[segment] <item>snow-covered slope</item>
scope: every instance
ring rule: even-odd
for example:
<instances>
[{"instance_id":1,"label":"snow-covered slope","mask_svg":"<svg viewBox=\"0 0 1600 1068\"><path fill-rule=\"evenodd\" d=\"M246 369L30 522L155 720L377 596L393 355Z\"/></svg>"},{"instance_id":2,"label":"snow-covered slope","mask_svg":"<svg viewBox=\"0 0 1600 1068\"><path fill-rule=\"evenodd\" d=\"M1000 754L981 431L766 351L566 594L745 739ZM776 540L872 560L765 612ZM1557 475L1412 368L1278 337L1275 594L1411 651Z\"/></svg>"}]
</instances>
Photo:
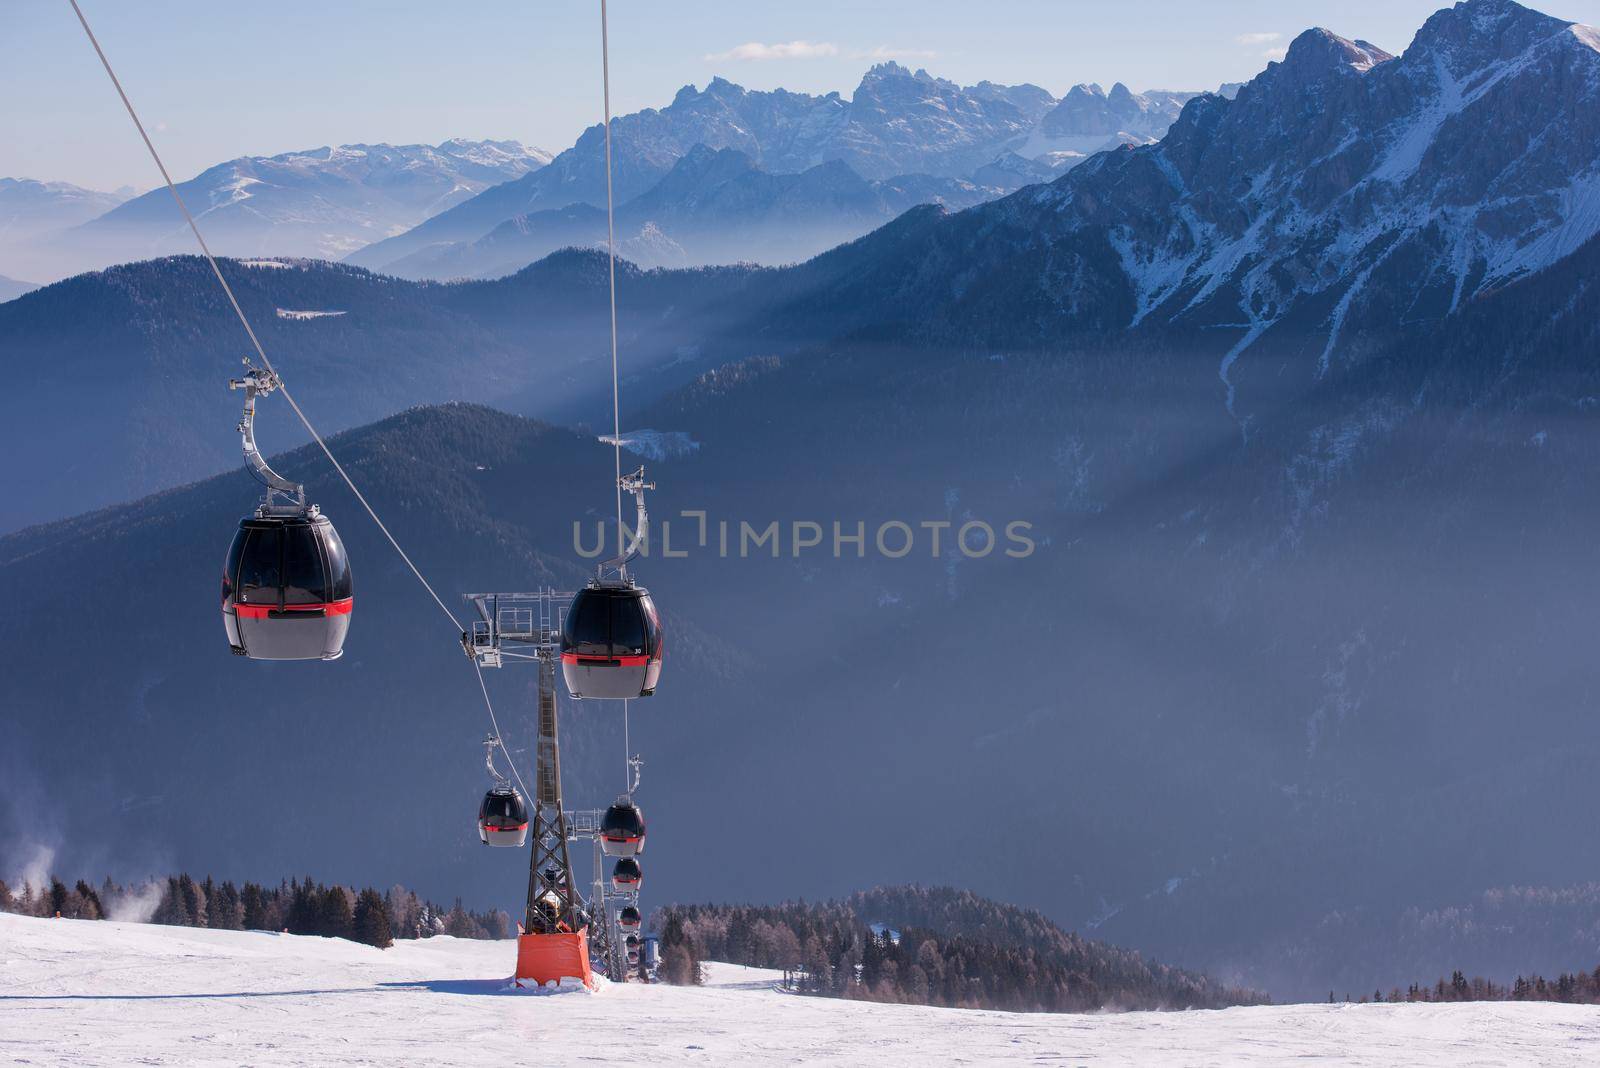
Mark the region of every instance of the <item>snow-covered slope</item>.
<instances>
[{"instance_id":1,"label":"snow-covered slope","mask_svg":"<svg viewBox=\"0 0 1600 1068\"><path fill-rule=\"evenodd\" d=\"M200 222L214 251L222 254L300 256L336 259L368 243L398 233L497 184L515 179L548 163L550 154L512 141L470 141L455 139L436 145L354 144L292 152L270 157L244 157L211 167L178 187ZM192 240L167 191L159 187L58 238L86 267L193 250Z\"/></svg>"},{"instance_id":2,"label":"snow-covered slope","mask_svg":"<svg viewBox=\"0 0 1600 1068\"><path fill-rule=\"evenodd\" d=\"M1600 1035L1600 1016L1593 1008L1543 1003L1432 1005L1302 1005L1172 1013L1071 1016L920 1008L801 997L776 990L776 973L712 964L705 988L607 984L595 995L578 990L537 996L509 989L504 978L514 957L513 944L437 938L382 950L333 939L0 915L0 1057L16 1063L83 1066L134 1063L468 1065L645 1058L650 1063L725 1064L771 1063L915 1065L961 1061L1121 1065L1195 1064L1272 1065L1311 1059L1323 1065L1589 1064Z\"/></svg>"},{"instance_id":3,"label":"snow-covered slope","mask_svg":"<svg viewBox=\"0 0 1600 1068\"><path fill-rule=\"evenodd\" d=\"M853 261L847 289L888 294L895 305L938 309L918 319L931 332L993 340L1001 323L1022 343L1138 327L1179 332L1196 350L1216 347L1227 406L1233 412L1240 356L1290 352L1311 381L1357 352L1364 332L1395 332L1450 318L1476 298L1563 260L1600 232L1600 31L1545 15L1508 0L1468 0L1432 15L1400 57L1323 29L1308 30L1232 99L1210 93L1191 99L1160 143L1100 153L1056 180L946 219L926 211L834 258ZM870 281L858 272L875 256L884 264ZM825 298L841 308L849 295L831 292Z\"/></svg>"},{"instance_id":4,"label":"snow-covered slope","mask_svg":"<svg viewBox=\"0 0 1600 1068\"><path fill-rule=\"evenodd\" d=\"M1327 333L1320 359L1325 369L1347 325L1379 319L1394 324L1448 315L1474 296L1558 261L1600 230L1600 33L1503 0L1470 0L1431 16L1399 59L1366 42L1315 29L1296 37L1285 58L1244 87L1233 101L1208 96L1190 104L1164 141L1148 150L1104 155L1030 200L1058 232L1093 233L1113 250L1133 300L1132 318L1209 327L1239 324L1245 331L1233 356L1270 327L1296 313L1315 316Z\"/></svg>"}]
</instances>

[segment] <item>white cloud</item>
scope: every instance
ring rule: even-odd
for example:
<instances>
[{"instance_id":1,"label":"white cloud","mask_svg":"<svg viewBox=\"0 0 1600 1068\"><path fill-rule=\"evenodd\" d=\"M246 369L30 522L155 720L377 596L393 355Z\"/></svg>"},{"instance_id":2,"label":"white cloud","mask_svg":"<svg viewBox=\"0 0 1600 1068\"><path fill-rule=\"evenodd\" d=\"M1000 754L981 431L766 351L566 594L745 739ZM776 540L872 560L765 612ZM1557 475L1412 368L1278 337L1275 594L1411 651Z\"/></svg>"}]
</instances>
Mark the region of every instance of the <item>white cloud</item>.
<instances>
[{"instance_id":1,"label":"white cloud","mask_svg":"<svg viewBox=\"0 0 1600 1068\"><path fill-rule=\"evenodd\" d=\"M935 50L898 48L879 45L871 49L854 51L850 54L850 58L880 61L903 59L934 59L939 56Z\"/></svg>"},{"instance_id":2,"label":"white cloud","mask_svg":"<svg viewBox=\"0 0 1600 1068\"><path fill-rule=\"evenodd\" d=\"M925 60L937 58L938 52L927 49L903 48L884 45L843 50L835 43L798 40L778 43L746 42L727 51L704 55L707 62L787 60L810 60L842 57L855 60L869 60L875 62L891 60Z\"/></svg>"},{"instance_id":3,"label":"white cloud","mask_svg":"<svg viewBox=\"0 0 1600 1068\"><path fill-rule=\"evenodd\" d=\"M789 42L771 43L749 42L741 44L725 52L705 55L705 59L710 62L733 61L757 61L795 59L815 59L835 57L839 54L838 46L832 43L798 40Z\"/></svg>"},{"instance_id":4,"label":"white cloud","mask_svg":"<svg viewBox=\"0 0 1600 1068\"><path fill-rule=\"evenodd\" d=\"M1277 32L1256 32L1242 34L1236 37L1236 43L1242 45L1256 45L1267 44L1281 39L1283 35Z\"/></svg>"},{"instance_id":5,"label":"white cloud","mask_svg":"<svg viewBox=\"0 0 1600 1068\"><path fill-rule=\"evenodd\" d=\"M1288 50L1286 47L1276 47L1262 51L1262 56L1267 59L1276 61L1280 61L1284 59Z\"/></svg>"}]
</instances>

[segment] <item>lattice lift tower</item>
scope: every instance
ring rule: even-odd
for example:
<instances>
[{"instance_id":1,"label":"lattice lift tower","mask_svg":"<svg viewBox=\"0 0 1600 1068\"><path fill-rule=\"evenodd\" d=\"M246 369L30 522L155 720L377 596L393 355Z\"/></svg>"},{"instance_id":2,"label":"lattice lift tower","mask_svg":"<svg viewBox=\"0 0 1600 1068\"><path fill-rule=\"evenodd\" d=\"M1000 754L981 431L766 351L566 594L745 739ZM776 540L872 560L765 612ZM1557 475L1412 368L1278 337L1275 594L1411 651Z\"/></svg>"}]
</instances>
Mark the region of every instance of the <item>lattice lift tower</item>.
<instances>
[{"instance_id":1,"label":"lattice lift tower","mask_svg":"<svg viewBox=\"0 0 1600 1068\"><path fill-rule=\"evenodd\" d=\"M560 659L560 622L575 593L545 589L530 593L467 594L479 617L462 639L465 650L483 667L499 668L507 664L528 663L538 667L538 725L533 781L532 845L525 915L519 940L516 979L542 985L571 977L594 987L591 953L600 959L607 974L619 978L623 973L620 948L611 928L608 899L624 896L608 894L601 878L598 842L593 895L602 915L592 917L574 879L568 844L573 838L597 838L599 818L592 810L568 814L563 805L558 728L557 669Z\"/></svg>"}]
</instances>

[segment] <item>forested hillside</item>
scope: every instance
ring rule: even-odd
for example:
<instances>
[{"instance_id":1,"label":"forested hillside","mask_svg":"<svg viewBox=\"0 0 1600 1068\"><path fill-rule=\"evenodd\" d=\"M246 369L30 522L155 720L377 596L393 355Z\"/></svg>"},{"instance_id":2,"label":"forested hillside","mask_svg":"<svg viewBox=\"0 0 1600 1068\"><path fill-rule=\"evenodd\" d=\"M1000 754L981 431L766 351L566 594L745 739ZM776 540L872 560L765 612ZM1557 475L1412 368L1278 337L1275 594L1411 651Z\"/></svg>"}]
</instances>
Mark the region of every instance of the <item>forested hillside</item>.
<instances>
[{"instance_id":1,"label":"forested hillside","mask_svg":"<svg viewBox=\"0 0 1600 1068\"><path fill-rule=\"evenodd\" d=\"M207 876L201 881L186 874L122 885L106 877L97 887L82 879L72 886L51 875L38 889L28 882L14 890L0 879L0 911L33 917L136 922L227 930L254 930L350 939L385 949L396 939L424 938L441 933L462 938L501 939L515 936L515 924L503 909L480 914L464 909L459 898L448 910L397 884L381 894L377 889L315 883L309 878L285 880L275 886L246 881L241 885Z\"/></svg>"},{"instance_id":2,"label":"forested hillside","mask_svg":"<svg viewBox=\"0 0 1600 1068\"><path fill-rule=\"evenodd\" d=\"M1136 952L1069 934L1038 913L948 888L896 887L863 891L843 900L812 904L796 902L772 906L668 905L652 918L661 935L661 971L668 982L695 982L703 961L716 960L795 972L798 988L808 993L875 1001L1017 1011L1078 1012L1106 1009L1176 1009L1264 1003L1267 999L1257 992L1224 986L1201 974L1148 961Z\"/></svg>"}]
</instances>

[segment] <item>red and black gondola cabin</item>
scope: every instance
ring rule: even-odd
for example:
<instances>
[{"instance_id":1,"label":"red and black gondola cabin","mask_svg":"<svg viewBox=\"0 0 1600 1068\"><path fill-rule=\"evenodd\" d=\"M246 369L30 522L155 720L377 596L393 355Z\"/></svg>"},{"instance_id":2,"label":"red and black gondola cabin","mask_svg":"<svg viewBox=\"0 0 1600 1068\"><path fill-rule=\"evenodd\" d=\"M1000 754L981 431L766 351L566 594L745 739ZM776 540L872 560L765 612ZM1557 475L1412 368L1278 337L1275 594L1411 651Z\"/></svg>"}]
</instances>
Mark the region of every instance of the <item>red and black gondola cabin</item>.
<instances>
[{"instance_id":1,"label":"red and black gondola cabin","mask_svg":"<svg viewBox=\"0 0 1600 1068\"><path fill-rule=\"evenodd\" d=\"M599 831L602 850L607 856L632 857L641 854L644 847L646 830L642 809L627 796L622 796L609 806L601 820Z\"/></svg>"},{"instance_id":2,"label":"red and black gondola cabin","mask_svg":"<svg viewBox=\"0 0 1600 1068\"><path fill-rule=\"evenodd\" d=\"M253 516L242 519L226 559L222 583L222 614L228 640L235 654L263 660L332 660L341 657L353 610L353 585L346 549L329 518L316 513L284 516Z\"/></svg>"},{"instance_id":3,"label":"red and black gondola cabin","mask_svg":"<svg viewBox=\"0 0 1600 1068\"><path fill-rule=\"evenodd\" d=\"M486 846L518 848L524 845L528 834L529 817L526 805L519 791L509 786L497 786L486 793L480 806L478 824L481 840Z\"/></svg>"},{"instance_id":4,"label":"red and black gondola cabin","mask_svg":"<svg viewBox=\"0 0 1600 1068\"><path fill-rule=\"evenodd\" d=\"M562 633L562 670L568 690L574 698L625 699L652 695L659 681L664 651L664 635L658 612L647 590L631 583L592 583L575 596L566 615Z\"/></svg>"},{"instance_id":5,"label":"red and black gondola cabin","mask_svg":"<svg viewBox=\"0 0 1600 1068\"><path fill-rule=\"evenodd\" d=\"M638 891L642 885L642 868L636 857L628 856L618 860L614 866L611 880L613 888L618 891L627 892Z\"/></svg>"}]
</instances>

